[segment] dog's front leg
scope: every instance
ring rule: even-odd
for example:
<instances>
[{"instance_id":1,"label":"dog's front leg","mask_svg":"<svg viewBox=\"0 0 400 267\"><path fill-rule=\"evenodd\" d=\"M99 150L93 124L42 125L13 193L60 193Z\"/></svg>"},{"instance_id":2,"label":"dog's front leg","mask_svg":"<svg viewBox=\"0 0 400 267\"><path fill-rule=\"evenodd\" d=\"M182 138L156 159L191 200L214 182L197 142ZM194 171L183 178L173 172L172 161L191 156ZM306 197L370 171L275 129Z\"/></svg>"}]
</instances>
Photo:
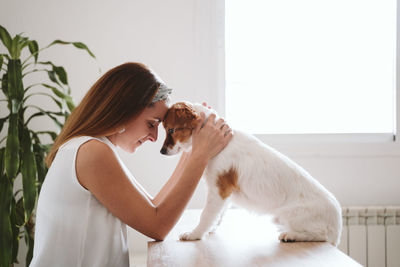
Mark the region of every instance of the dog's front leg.
<instances>
[{"instance_id":1,"label":"dog's front leg","mask_svg":"<svg viewBox=\"0 0 400 267\"><path fill-rule=\"evenodd\" d=\"M217 229L221 223L227 209L229 209L230 205L230 201L228 200L226 204L225 203L224 207L220 213L219 217L218 218L217 223L210 229L209 233L211 234L215 233Z\"/></svg>"},{"instance_id":2,"label":"dog's front leg","mask_svg":"<svg viewBox=\"0 0 400 267\"><path fill-rule=\"evenodd\" d=\"M229 201L228 200L229 198L224 199L218 194L217 190L209 188L207 200L206 205L202 212L198 226L191 232L185 233L179 236L181 240L198 240L202 238L206 232L207 234L209 230L212 229L217 220L220 218L221 214L225 209L228 205Z\"/></svg>"}]
</instances>

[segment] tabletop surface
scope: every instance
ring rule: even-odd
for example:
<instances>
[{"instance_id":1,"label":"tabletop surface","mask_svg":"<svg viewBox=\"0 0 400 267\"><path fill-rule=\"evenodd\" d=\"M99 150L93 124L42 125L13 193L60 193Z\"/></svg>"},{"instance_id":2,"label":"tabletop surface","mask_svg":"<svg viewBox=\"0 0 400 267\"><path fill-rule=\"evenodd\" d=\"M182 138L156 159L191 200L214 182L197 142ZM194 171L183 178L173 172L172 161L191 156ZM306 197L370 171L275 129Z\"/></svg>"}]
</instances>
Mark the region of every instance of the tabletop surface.
<instances>
[{"instance_id":1,"label":"tabletop surface","mask_svg":"<svg viewBox=\"0 0 400 267\"><path fill-rule=\"evenodd\" d=\"M310 267L335 266L362 266L335 247L325 242L305 242L283 243L278 240L278 233L276 227L269 216L256 215L240 209L230 209L226 213L222 222L215 233L207 236L198 241L179 241L179 234L192 230L198 224L201 210L186 210L180 220L164 241L160 242L153 241L148 243L148 253L147 266L153 266L225 266L306 266Z\"/></svg>"}]
</instances>

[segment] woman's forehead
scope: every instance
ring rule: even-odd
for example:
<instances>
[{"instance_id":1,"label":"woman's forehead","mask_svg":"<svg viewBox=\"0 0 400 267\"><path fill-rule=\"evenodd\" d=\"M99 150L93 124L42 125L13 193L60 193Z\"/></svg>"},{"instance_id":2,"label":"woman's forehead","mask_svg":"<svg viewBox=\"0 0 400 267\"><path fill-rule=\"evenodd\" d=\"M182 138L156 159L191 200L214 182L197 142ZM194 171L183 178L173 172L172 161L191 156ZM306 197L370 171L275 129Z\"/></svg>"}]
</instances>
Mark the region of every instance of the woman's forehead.
<instances>
[{"instance_id":1,"label":"woman's forehead","mask_svg":"<svg viewBox=\"0 0 400 267\"><path fill-rule=\"evenodd\" d=\"M153 106L149 107L146 108L144 112L146 113L146 115L151 117L155 119L160 119L161 122L164 118L168 110L168 107L165 101L157 101Z\"/></svg>"}]
</instances>

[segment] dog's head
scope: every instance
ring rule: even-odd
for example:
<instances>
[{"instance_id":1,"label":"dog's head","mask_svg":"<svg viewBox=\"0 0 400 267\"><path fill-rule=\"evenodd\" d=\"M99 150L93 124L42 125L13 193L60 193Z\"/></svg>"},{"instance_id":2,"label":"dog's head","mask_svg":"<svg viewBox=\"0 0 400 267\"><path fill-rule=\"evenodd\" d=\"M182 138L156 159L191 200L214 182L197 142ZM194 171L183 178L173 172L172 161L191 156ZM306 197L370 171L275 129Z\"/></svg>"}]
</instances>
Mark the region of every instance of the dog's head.
<instances>
[{"instance_id":1,"label":"dog's head","mask_svg":"<svg viewBox=\"0 0 400 267\"><path fill-rule=\"evenodd\" d=\"M173 155L178 153L182 151L182 150L187 151L191 148L192 142L192 134L197 125L199 116L193 108L191 103L185 102L178 102L171 106L168 111L163 121L163 125L166 131L166 138L164 142L163 146L160 152L166 155Z\"/></svg>"}]
</instances>

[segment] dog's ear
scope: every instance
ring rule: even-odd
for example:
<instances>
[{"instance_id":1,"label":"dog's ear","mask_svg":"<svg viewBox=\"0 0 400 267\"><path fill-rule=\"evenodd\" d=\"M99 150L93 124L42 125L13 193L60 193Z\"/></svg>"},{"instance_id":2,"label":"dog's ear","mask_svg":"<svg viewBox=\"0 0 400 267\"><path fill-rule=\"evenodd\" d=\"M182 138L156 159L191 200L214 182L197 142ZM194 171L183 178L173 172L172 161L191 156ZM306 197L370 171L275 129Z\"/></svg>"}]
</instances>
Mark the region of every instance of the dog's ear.
<instances>
[{"instance_id":1,"label":"dog's ear","mask_svg":"<svg viewBox=\"0 0 400 267\"><path fill-rule=\"evenodd\" d=\"M196 121L199 116L195 110L190 106L187 104L183 102L182 102L175 104L175 113L178 118L185 121L189 122Z\"/></svg>"}]
</instances>

